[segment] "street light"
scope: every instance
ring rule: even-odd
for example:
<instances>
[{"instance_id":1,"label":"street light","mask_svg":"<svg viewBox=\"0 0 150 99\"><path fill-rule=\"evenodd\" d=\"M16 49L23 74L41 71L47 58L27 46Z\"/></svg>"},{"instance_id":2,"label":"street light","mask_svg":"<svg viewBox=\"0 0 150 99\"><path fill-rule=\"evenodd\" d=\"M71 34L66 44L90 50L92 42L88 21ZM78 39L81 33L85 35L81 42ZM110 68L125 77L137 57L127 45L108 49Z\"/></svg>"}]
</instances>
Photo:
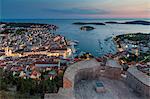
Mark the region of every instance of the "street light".
<instances>
[{"instance_id":1,"label":"street light","mask_svg":"<svg viewBox=\"0 0 150 99\"><path fill-rule=\"evenodd\" d=\"M127 58L128 57L131 55L127 54Z\"/></svg>"}]
</instances>

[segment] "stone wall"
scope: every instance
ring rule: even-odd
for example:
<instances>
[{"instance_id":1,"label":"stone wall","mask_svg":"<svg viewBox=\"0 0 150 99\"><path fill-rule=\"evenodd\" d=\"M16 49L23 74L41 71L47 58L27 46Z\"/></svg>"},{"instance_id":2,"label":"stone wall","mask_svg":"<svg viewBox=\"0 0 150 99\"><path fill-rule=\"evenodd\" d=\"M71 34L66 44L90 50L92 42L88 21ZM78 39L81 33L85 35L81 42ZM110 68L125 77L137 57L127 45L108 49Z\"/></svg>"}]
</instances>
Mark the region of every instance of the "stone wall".
<instances>
[{"instance_id":1,"label":"stone wall","mask_svg":"<svg viewBox=\"0 0 150 99\"><path fill-rule=\"evenodd\" d=\"M142 82L137 78L129 72L127 72L127 78L123 81L127 82L125 83L129 85L127 86L129 86L136 92L146 97L144 98L147 99L147 97L150 97L150 86L147 85ZM150 81L149 82L150 84Z\"/></svg>"},{"instance_id":2,"label":"stone wall","mask_svg":"<svg viewBox=\"0 0 150 99\"><path fill-rule=\"evenodd\" d=\"M72 86L72 82L69 80L67 80L69 79L64 77L63 80L63 87L66 88L71 88Z\"/></svg>"},{"instance_id":3,"label":"stone wall","mask_svg":"<svg viewBox=\"0 0 150 99\"><path fill-rule=\"evenodd\" d=\"M120 79L121 77L121 68L118 68L106 66L105 69L103 67L99 66L97 67L82 69L80 69L75 76L75 83L76 83L81 80L94 79L96 79L100 77L106 77L112 79Z\"/></svg>"},{"instance_id":4,"label":"stone wall","mask_svg":"<svg viewBox=\"0 0 150 99\"><path fill-rule=\"evenodd\" d=\"M138 79L128 72L127 74L127 78L123 79L121 78L121 74L122 72L121 68L108 66L102 66L94 59L87 61L82 61L74 64L67 68L67 70L65 72L63 79L63 88L60 88L58 94L54 96L56 96L55 98L51 93L51 95L49 94L48 98L44 97L47 99L75 99L74 90L74 85L80 81L80 80L87 79L95 79L99 77L106 77L112 79L122 80L130 86L132 88L136 91L143 94L144 95L148 95L149 97L150 86L145 85L145 84L138 80Z\"/></svg>"},{"instance_id":5,"label":"stone wall","mask_svg":"<svg viewBox=\"0 0 150 99\"><path fill-rule=\"evenodd\" d=\"M101 77L99 76L104 77L106 77L112 79L120 79L121 77L121 72L122 72L121 68L115 67L105 66L101 66L99 62L98 62L94 59L87 61L83 61L76 63L69 67L67 69L65 72L63 80L63 90L69 90L69 94L67 95L71 95L70 99L75 98L74 95L74 88L75 84L79 82L80 80L89 79L95 79ZM59 92L60 94L60 91Z\"/></svg>"}]
</instances>

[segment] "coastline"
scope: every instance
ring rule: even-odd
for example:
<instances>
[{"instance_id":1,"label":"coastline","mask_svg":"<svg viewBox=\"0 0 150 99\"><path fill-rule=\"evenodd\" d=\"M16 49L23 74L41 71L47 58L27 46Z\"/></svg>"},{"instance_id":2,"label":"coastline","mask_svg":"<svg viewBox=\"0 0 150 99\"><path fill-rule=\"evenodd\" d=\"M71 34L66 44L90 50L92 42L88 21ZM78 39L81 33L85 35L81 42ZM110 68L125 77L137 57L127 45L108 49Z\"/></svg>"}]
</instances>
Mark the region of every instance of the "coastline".
<instances>
[{"instance_id":1,"label":"coastline","mask_svg":"<svg viewBox=\"0 0 150 99\"><path fill-rule=\"evenodd\" d=\"M65 43L68 43L68 40L66 42L65 36L57 35L52 34L52 36L54 36L53 40L52 38L53 41L59 43L57 42L65 41ZM114 39L116 37L113 37L113 39L112 40L115 45L115 46L118 51L117 52L119 51L117 45L118 45L116 40ZM76 49L74 47L75 43L74 45L75 41L74 40L74 43L70 44L69 46L73 46L71 48L72 51L70 52L75 52L72 50ZM54 52L53 55L52 54L53 53L49 53L48 52L48 56L52 56L51 55L53 56L54 55L54 56L57 55L59 56L60 55L61 56L65 54L60 54L62 55L58 54L54 54ZM51 77L55 76L53 77L57 76L54 74L57 72L52 71L51 70L50 75L54 75ZM66 52L62 52L62 49L53 49L52 52L56 50L58 51L61 50L61 52L61 53L65 53ZM89 54L86 53L85 56L88 56L87 59L85 59L85 60L91 60L90 59ZM37 26L36 26L34 27L33 28L34 31L34 28L38 30L39 31L38 29L42 29ZM35 64L31 64L34 65L38 64L39 67L40 65L39 64L41 63L39 62L40 63L37 62L33 63ZM84 60L84 58L84 55L82 60L81 58L80 60L81 57L79 59L79 60L76 61L79 61ZM58 64L57 63L59 69L57 70L60 72L59 70L60 68L59 61ZM105 56L108 56L109 59L111 56L111 54L109 54ZM34 53L26 55L29 56L33 56L31 55L36 53ZM44 59L44 58L46 56L42 57L43 59L40 58L40 62L42 60ZM43 54L43 52L42 53L38 53L35 55L42 54ZM63 71L64 72L66 71L62 69L61 73ZM47 59L45 58L44 62L45 61L46 62ZM67 60L66 58L68 57L63 58ZM44 67L45 65L46 63L44 63ZM42 34L43 33L39 34L42 35ZM61 58L57 59L60 60L60 59ZM72 61L71 64L73 64ZM53 79L51 78L50 78L48 79ZM57 90L53 91L56 92L56 91ZM68 48L68 44L67 45ZM50 64L49 62L48 64ZM65 68L67 68L66 66ZM24 79L26 79L25 77ZM38 79L40 79L39 77Z\"/></svg>"},{"instance_id":2,"label":"coastline","mask_svg":"<svg viewBox=\"0 0 150 99\"><path fill-rule=\"evenodd\" d=\"M41 20L35 19L37 20L32 19L28 20L29 19L24 19L14 20L16 19L7 20L7 22L18 22L29 23L27 22L33 23L37 23L52 24L56 25L60 27L56 32L56 33L64 36L69 39L73 40L77 40L81 43L76 47L76 50L77 48L79 53L83 51L85 52L89 52L95 56L99 56L98 55L95 51L95 50L99 50L98 46L97 39L102 38L102 41L107 37L112 34L113 31L114 35L118 35L120 34L132 32L134 33L139 32L143 32L148 33L149 31L148 26L144 25L131 25L125 24L127 25L119 24L108 24L104 26L98 26L96 25L93 27L97 28L92 31L82 31L78 28L81 28L77 25L72 25L72 23L77 22L103 22L101 23L108 21L115 21L120 22L131 21L131 19L128 20L126 18L126 20L115 18L117 19L113 19L104 20L106 19L94 20L95 19L89 20L76 20L70 19L72 20L67 19L63 20L59 19L59 20L49 20L43 19L45 20ZM109 48L107 48L104 46L103 46L106 50L108 53ZM137 19L132 19L133 20L139 20ZM121 28L121 30L117 30ZM91 41L93 42L88 42ZM88 43L89 45L86 44ZM66 31L67 29L67 33ZM54 32L55 34L55 31ZM94 35L91 35L92 34Z\"/></svg>"}]
</instances>

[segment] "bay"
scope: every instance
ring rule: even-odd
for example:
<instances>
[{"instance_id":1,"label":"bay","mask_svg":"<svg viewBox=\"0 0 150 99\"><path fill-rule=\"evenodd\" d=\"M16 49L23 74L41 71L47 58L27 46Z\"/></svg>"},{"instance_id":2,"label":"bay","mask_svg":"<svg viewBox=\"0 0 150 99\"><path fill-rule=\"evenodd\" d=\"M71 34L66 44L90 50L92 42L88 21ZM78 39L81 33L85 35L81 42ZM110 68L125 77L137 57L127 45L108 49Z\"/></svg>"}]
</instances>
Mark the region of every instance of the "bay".
<instances>
[{"instance_id":1,"label":"bay","mask_svg":"<svg viewBox=\"0 0 150 99\"><path fill-rule=\"evenodd\" d=\"M81 25L74 25L71 23L78 22L105 22L112 21L123 22L130 21L141 20L150 21L150 19L118 19L107 19L103 18L105 19L4 19L1 21L6 22L25 22L30 23L28 22L35 23L40 23L53 24L58 26L60 28L54 33L59 34L65 36L66 38L71 40L75 40L79 41L79 43L77 47L76 45L77 53L84 52L89 52L95 56L99 56L108 53L114 53L116 52L116 48L111 38L107 41L104 40L110 37L115 36L120 34L131 33L139 33L137 32L146 33L150 33L150 26L146 25L140 25L122 24L115 24L97 25L89 25L94 27L97 28L91 31L81 31L80 29ZM98 41L100 41L101 44L100 45Z\"/></svg>"}]
</instances>

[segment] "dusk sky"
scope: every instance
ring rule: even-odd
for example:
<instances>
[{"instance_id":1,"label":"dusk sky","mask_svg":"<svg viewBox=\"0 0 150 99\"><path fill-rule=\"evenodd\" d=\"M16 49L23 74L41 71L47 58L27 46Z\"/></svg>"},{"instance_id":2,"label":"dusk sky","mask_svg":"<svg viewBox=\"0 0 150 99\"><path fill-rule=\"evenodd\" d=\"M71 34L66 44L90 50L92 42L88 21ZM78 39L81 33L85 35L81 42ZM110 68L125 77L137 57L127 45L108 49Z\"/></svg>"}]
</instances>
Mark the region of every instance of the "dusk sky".
<instances>
[{"instance_id":1,"label":"dusk sky","mask_svg":"<svg viewBox=\"0 0 150 99\"><path fill-rule=\"evenodd\" d=\"M46 18L61 19L66 18L64 19L71 18L97 18L150 18L150 0L1 0L1 6L0 4L1 9L0 14L1 18L7 18L24 19L28 18L35 19L41 18L42 19Z\"/></svg>"}]
</instances>

